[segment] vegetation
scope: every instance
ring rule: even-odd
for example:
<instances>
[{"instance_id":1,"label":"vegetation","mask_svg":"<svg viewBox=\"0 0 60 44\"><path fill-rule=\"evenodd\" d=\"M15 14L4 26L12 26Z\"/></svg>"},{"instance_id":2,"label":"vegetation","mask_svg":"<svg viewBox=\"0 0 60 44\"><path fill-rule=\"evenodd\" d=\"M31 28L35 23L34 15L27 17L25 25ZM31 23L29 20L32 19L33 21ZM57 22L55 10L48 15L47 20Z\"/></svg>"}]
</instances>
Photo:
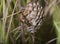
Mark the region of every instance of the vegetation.
<instances>
[{"instance_id":1,"label":"vegetation","mask_svg":"<svg viewBox=\"0 0 60 44\"><path fill-rule=\"evenodd\" d=\"M34 34L26 31L26 29L25 31L23 26L21 30L20 26L21 22L20 20L20 16L22 13L21 14L22 9L24 9L26 7L27 3L28 3L32 0L0 0L0 44L60 44L60 0L48 0L50 1L46 0L41 0L41 5L42 3L43 9L45 14L43 15L46 15L46 19L47 20L43 21L43 23L39 30L37 30Z\"/></svg>"}]
</instances>

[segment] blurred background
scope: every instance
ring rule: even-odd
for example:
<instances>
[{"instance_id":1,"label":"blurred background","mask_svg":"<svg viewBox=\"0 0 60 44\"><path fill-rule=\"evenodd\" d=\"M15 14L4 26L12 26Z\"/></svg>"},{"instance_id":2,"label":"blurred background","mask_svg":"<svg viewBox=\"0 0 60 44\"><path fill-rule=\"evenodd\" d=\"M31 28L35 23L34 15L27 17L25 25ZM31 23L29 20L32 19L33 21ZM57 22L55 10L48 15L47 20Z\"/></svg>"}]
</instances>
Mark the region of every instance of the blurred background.
<instances>
[{"instance_id":1,"label":"blurred background","mask_svg":"<svg viewBox=\"0 0 60 44\"><path fill-rule=\"evenodd\" d=\"M60 0L5 0L0 0L0 44L60 44ZM28 4L32 2L33 4L34 1L37 2L38 1L42 7L42 9L44 12L44 14L42 14L46 17L44 17L45 19L42 23L42 24L39 29L37 29L35 33L31 33L27 31L23 26L21 30L20 26L21 22L20 20L21 14L23 14L27 13L26 12L25 9ZM24 12L25 12L25 13L22 13ZM28 10L29 12L29 9Z\"/></svg>"}]
</instances>

